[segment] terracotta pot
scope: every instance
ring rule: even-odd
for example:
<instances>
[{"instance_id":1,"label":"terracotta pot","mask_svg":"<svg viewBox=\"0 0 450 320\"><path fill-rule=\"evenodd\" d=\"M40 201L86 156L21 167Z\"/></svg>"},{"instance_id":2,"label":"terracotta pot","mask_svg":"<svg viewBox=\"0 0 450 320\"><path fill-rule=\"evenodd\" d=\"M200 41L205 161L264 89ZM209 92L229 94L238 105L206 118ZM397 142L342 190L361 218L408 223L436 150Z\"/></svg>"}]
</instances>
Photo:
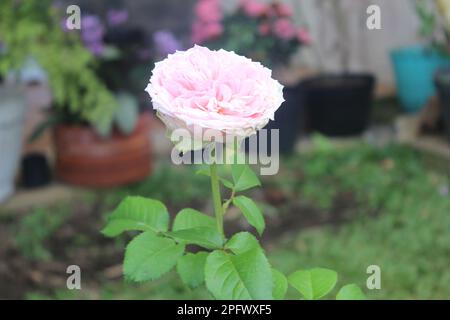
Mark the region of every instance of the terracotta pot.
<instances>
[{"instance_id":1,"label":"terracotta pot","mask_svg":"<svg viewBox=\"0 0 450 320\"><path fill-rule=\"evenodd\" d=\"M149 132L150 126L150 115L142 114L134 131L131 135L124 135L116 131L107 139L99 137L90 127L62 125L55 128L56 162L56 175L61 180L76 185L94 187L113 187L127 184L145 179L151 172L151 152Z\"/></svg>"}]
</instances>

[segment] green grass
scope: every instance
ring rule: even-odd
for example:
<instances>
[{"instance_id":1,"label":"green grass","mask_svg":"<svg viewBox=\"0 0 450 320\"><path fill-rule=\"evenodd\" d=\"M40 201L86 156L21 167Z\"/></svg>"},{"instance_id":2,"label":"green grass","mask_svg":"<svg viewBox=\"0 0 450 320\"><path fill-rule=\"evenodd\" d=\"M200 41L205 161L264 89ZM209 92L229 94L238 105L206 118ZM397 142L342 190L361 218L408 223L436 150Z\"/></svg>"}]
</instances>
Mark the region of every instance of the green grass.
<instances>
[{"instance_id":1,"label":"green grass","mask_svg":"<svg viewBox=\"0 0 450 320\"><path fill-rule=\"evenodd\" d=\"M46 247L45 243L58 228L63 224L70 212L68 208L64 206L61 206L50 210L43 208L38 208L21 219L18 226L15 238L17 246L23 256L30 260L50 260L52 256L51 252Z\"/></svg>"},{"instance_id":2,"label":"green grass","mask_svg":"<svg viewBox=\"0 0 450 320\"><path fill-rule=\"evenodd\" d=\"M123 280L106 281L102 282L100 287L82 287L82 290L78 290L58 289L51 294L38 292L30 292L26 298L34 300L57 299L67 300L73 299L94 300L92 299L109 300L113 299L120 300L140 300L147 299L162 300L166 299L185 300L203 300L212 299L211 295L203 288L199 288L192 290L185 287L174 272L172 272L159 280L140 284L127 282Z\"/></svg>"},{"instance_id":3,"label":"green grass","mask_svg":"<svg viewBox=\"0 0 450 320\"><path fill-rule=\"evenodd\" d=\"M354 282L364 287L367 279L366 268L370 265L377 265L381 268L382 286L381 290L367 291L370 298L381 299L450 299L450 197L442 191L449 183L449 174L444 172L437 172L425 167L421 155L405 147L391 146L381 149L375 149L369 146L361 146L356 149L338 151L331 149L312 153L293 161L290 167L303 163L304 178L290 186L297 191L299 196L303 196L324 206L328 205L335 194L346 190L352 192L359 201L360 216L355 221L338 228L328 227L306 231L278 245L279 249L271 253L274 265L287 272L292 271L300 266L305 267L323 266L337 270L343 282ZM368 217L366 213L376 209L377 217Z\"/></svg>"},{"instance_id":4,"label":"green grass","mask_svg":"<svg viewBox=\"0 0 450 320\"><path fill-rule=\"evenodd\" d=\"M120 188L107 194L106 201L110 204L116 205L125 197L129 195L148 197L158 199L161 201L175 205L185 204L192 201L200 200L204 200L205 194L209 195L210 191L210 186L206 177L196 174L197 169L202 168L199 166L176 166L169 163L164 163L156 167L156 168L151 178L124 188Z\"/></svg>"}]
</instances>

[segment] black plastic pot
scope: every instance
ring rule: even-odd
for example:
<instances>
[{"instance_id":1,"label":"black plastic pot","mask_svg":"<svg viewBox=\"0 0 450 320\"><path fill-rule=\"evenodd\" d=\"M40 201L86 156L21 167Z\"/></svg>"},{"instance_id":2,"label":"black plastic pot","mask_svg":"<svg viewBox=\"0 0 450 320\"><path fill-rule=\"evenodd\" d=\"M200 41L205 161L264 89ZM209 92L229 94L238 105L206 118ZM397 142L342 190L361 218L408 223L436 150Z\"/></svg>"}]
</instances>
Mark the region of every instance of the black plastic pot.
<instances>
[{"instance_id":1,"label":"black plastic pot","mask_svg":"<svg viewBox=\"0 0 450 320\"><path fill-rule=\"evenodd\" d=\"M22 183L25 188L35 188L44 186L48 185L51 181L51 174L50 170L49 165L45 156L41 154L36 153L32 153L25 156L22 160Z\"/></svg>"},{"instance_id":2,"label":"black plastic pot","mask_svg":"<svg viewBox=\"0 0 450 320\"><path fill-rule=\"evenodd\" d=\"M347 136L360 134L366 129L369 123L375 83L375 79L373 75L367 74L344 74L340 75L323 75L308 79L304 82L305 92L305 104L306 104L310 128L323 134L331 136Z\"/></svg>"},{"instance_id":3,"label":"black plastic pot","mask_svg":"<svg viewBox=\"0 0 450 320\"><path fill-rule=\"evenodd\" d=\"M273 129L279 129L279 152L283 154L288 154L292 152L294 148L299 132L301 132L304 127L303 122L304 118L303 87L301 83L293 86L285 86L283 93L285 101L275 113L275 119L269 122L265 129L269 130L267 138L268 148L268 154L271 155L271 140L272 138L270 130ZM248 146L246 146L246 150L248 150Z\"/></svg>"},{"instance_id":4,"label":"black plastic pot","mask_svg":"<svg viewBox=\"0 0 450 320\"><path fill-rule=\"evenodd\" d=\"M437 89L443 112L443 116L447 134L448 140L450 142L450 68L445 68L447 69L442 69L437 72L435 78L435 82Z\"/></svg>"}]
</instances>

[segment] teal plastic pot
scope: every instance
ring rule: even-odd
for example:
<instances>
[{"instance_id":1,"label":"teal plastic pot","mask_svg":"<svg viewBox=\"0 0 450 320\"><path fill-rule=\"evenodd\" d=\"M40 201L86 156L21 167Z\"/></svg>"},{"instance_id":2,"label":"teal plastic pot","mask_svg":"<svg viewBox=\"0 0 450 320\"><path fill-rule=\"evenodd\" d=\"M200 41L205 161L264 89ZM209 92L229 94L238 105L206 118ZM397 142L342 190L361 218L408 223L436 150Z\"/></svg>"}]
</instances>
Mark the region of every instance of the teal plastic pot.
<instances>
[{"instance_id":1,"label":"teal plastic pot","mask_svg":"<svg viewBox=\"0 0 450 320\"><path fill-rule=\"evenodd\" d=\"M435 94L434 75L437 70L442 67L450 67L450 59L442 56L432 49L418 46L398 49L392 52L391 57L395 75L397 87L397 94L402 105L407 112L417 112L425 105L429 98Z\"/></svg>"}]
</instances>

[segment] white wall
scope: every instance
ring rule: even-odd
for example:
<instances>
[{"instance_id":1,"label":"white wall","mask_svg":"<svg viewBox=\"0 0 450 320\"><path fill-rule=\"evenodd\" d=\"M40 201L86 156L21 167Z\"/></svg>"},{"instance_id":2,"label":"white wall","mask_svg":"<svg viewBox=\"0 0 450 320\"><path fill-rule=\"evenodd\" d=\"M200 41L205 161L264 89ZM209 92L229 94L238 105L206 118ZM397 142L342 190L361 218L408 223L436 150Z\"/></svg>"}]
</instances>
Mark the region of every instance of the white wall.
<instances>
[{"instance_id":1,"label":"white wall","mask_svg":"<svg viewBox=\"0 0 450 320\"><path fill-rule=\"evenodd\" d=\"M420 41L417 36L417 32L419 23L414 10L413 0L290 0L296 7L297 14L305 20L310 27L317 50L309 53L307 63L316 67L320 66L320 61L325 70L342 70L342 56L348 54L350 64L348 69L358 71L370 71L375 73L381 82L392 83L393 77L388 53L395 48L416 43ZM338 1L347 18L348 42L336 29L331 1ZM372 4L380 5L381 11L381 30L367 30L366 21L368 16L366 12L367 7ZM338 44L348 44L348 50L342 50Z\"/></svg>"}]
</instances>

